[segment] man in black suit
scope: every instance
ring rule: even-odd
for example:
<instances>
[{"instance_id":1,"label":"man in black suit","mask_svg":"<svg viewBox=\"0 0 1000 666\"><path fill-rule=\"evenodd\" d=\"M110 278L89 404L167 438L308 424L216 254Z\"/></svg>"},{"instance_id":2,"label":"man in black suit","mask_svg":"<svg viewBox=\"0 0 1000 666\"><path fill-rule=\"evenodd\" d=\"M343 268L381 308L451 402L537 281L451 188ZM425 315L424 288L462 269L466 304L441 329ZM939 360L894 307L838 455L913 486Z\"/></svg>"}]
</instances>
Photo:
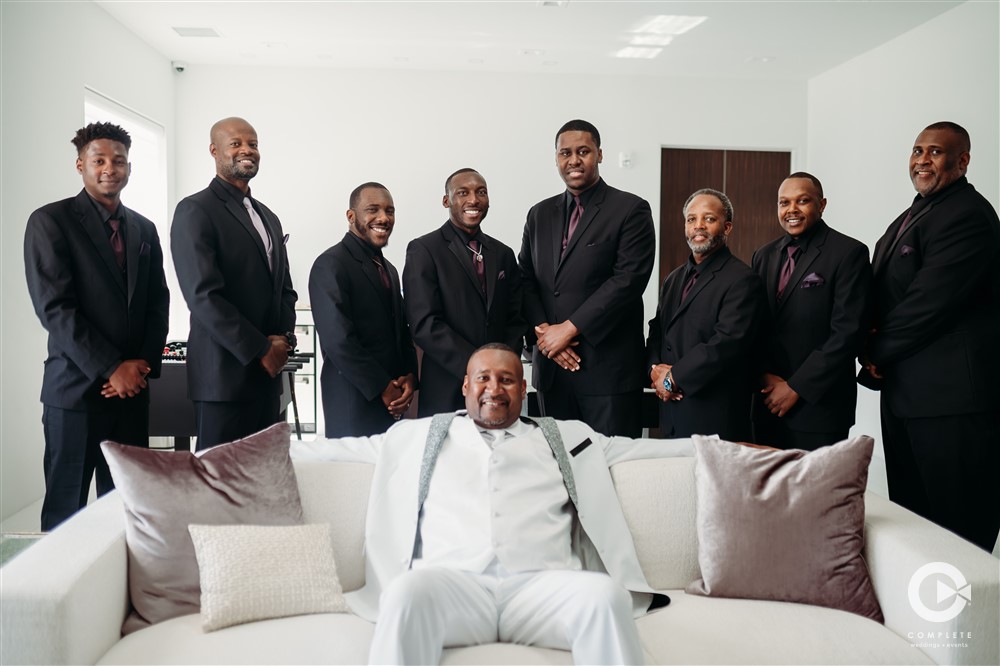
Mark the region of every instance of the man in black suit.
<instances>
[{"instance_id":1,"label":"man in black suit","mask_svg":"<svg viewBox=\"0 0 1000 666\"><path fill-rule=\"evenodd\" d=\"M756 250L751 265L764 284L770 313L762 335L761 390L754 398L754 434L756 443L785 448L812 450L846 439L855 419L857 391L855 361L865 332L866 302L872 278L867 246L829 227L822 217L826 204L821 183L815 176L801 171L790 175L779 187L777 205L778 221L786 234Z\"/></svg>"},{"instance_id":2,"label":"man in black suit","mask_svg":"<svg viewBox=\"0 0 1000 666\"><path fill-rule=\"evenodd\" d=\"M129 181L131 136L122 128L108 123L93 123L77 131L72 142L77 150L76 170L82 175L84 188L77 196L52 203L33 212L27 223L24 245L26 281L35 311L48 334L48 350L42 385L45 493L41 515L41 529L47 532L86 505L92 476L96 476L96 494L102 495L115 488L99 444L106 439L147 448L149 395L146 379L158 377L168 326L169 295L164 276L162 250L154 223L121 203L120 194Z\"/></svg>"},{"instance_id":3,"label":"man in black suit","mask_svg":"<svg viewBox=\"0 0 1000 666\"><path fill-rule=\"evenodd\" d=\"M394 228L395 210L391 195L382 184L371 182L358 186L351 194L347 216L349 230L342 240L317 257L310 274L309 291L324 363L320 374L326 437L365 436L382 433L407 411L416 388L416 356L405 319L397 269L381 254Z\"/></svg>"},{"instance_id":4,"label":"man in black suit","mask_svg":"<svg viewBox=\"0 0 1000 666\"><path fill-rule=\"evenodd\" d=\"M660 400L660 429L666 438L686 437L695 434L714 434L731 441L750 440L750 406L754 380L754 353L765 304L760 279L747 265L732 255L727 246L727 239L733 228L733 207L725 193L702 188L691 195L683 206L685 237L692 253L687 262L670 273L661 287L656 315L649 323L647 358L650 378Z\"/></svg>"},{"instance_id":5,"label":"man in black suit","mask_svg":"<svg viewBox=\"0 0 1000 666\"><path fill-rule=\"evenodd\" d=\"M215 158L217 175L207 188L182 200L177 206L171 230L171 249L180 286L191 313L187 363L188 394L195 404L199 450L247 436L280 421L280 374L293 348L296 294L292 287L285 247L286 238L276 214L250 195L249 181L257 174L260 157L255 129L242 118L226 118L215 123L211 130L210 154Z\"/></svg>"},{"instance_id":6,"label":"man in black suit","mask_svg":"<svg viewBox=\"0 0 1000 666\"><path fill-rule=\"evenodd\" d=\"M482 232L481 225L489 209L489 197L486 181L477 171L464 167L447 178L442 203L449 211L449 220L440 228L414 240L408 245L403 275L406 313L414 341L422 350L418 407L420 417L462 409L465 405L462 389L468 357L484 343L503 342L520 355L527 326L521 312L521 278L513 251L498 240Z\"/></svg>"},{"instance_id":7,"label":"man in black suit","mask_svg":"<svg viewBox=\"0 0 1000 666\"><path fill-rule=\"evenodd\" d=\"M536 338L531 381L537 391L542 414L560 419L579 419L605 435L639 436L642 431L640 409L643 384L643 294L651 273L655 251L655 236L650 207L644 199L608 186L598 174L602 155L599 131L590 123L579 119L567 122L556 134L556 165L568 190L534 205L528 213L518 259L524 282L524 312Z\"/></svg>"},{"instance_id":8,"label":"man in black suit","mask_svg":"<svg viewBox=\"0 0 1000 666\"><path fill-rule=\"evenodd\" d=\"M890 499L990 551L1000 530L1000 442L1000 352L995 341L1000 327L1000 226L995 208L965 179L971 153L968 131L953 122L938 122L927 127L916 138L909 161L910 176L917 193L912 205L890 225L875 247L873 263L874 333L869 337L858 380L870 388L881 389L881 417Z\"/></svg>"}]
</instances>

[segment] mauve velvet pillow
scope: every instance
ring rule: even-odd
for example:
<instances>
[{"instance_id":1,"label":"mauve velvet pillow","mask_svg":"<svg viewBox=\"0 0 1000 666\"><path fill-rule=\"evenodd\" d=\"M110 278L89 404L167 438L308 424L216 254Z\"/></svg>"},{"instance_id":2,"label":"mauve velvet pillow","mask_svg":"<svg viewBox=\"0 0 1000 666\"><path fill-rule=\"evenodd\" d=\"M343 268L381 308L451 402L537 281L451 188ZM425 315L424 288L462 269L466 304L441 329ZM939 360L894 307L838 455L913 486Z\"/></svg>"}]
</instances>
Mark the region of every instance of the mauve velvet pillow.
<instances>
[{"instance_id":1,"label":"mauve velvet pillow","mask_svg":"<svg viewBox=\"0 0 1000 666\"><path fill-rule=\"evenodd\" d=\"M700 578L689 585L686 591L692 594L805 603L853 612L883 623L883 617L862 554L865 510L864 495L873 446L871 437L862 436L808 453L800 450L762 450L707 437L694 436Z\"/></svg>"},{"instance_id":2,"label":"mauve velvet pillow","mask_svg":"<svg viewBox=\"0 0 1000 666\"><path fill-rule=\"evenodd\" d=\"M189 524L215 525L230 524L291 525L302 524L303 516L297 483L289 454L290 432L288 424L280 423L246 438L212 448L200 453L157 451L110 442L101 443L116 486L125 504L129 583L132 611L122 627L125 634L174 617L200 612L199 572L194 547L188 529Z\"/></svg>"}]
</instances>

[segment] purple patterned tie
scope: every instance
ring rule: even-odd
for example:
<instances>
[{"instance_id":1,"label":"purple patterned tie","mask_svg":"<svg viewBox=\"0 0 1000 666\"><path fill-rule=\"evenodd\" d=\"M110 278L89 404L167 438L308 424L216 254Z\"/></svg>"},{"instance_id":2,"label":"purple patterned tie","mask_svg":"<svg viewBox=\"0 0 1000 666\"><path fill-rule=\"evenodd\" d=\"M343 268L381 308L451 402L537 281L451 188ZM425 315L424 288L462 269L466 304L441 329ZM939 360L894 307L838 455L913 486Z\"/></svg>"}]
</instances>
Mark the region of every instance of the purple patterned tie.
<instances>
[{"instance_id":1,"label":"purple patterned tie","mask_svg":"<svg viewBox=\"0 0 1000 666\"><path fill-rule=\"evenodd\" d=\"M372 260L377 267L380 279L385 289L391 292L391 282L387 271L383 264L381 259L372 257Z\"/></svg>"},{"instance_id":2,"label":"purple patterned tie","mask_svg":"<svg viewBox=\"0 0 1000 666\"><path fill-rule=\"evenodd\" d=\"M692 270L689 278L685 284L682 292L681 303L685 301L689 293L697 281L698 277L698 273L696 270Z\"/></svg>"},{"instance_id":3,"label":"purple patterned tie","mask_svg":"<svg viewBox=\"0 0 1000 666\"><path fill-rule=\"evenodd\" d=\"M482 292L485 294L486 290L485 267L482 252L479 251L480 243L475 240L469 240L469 249L472 250L472 260L475 271L479 281Z\"/></svg>"},{"instance_id":4,"label":"purple patterned tie","mask_svg":"<svg viewBox=\"0 0 1000 666\"><path fill-rule=\"evenodd\" d=\"M124 269L125 259L126 257L124 243L119 230L121 221L116 218L110 218L108 223L112 230L110 237L110 241L119 269Z\"/></svg>"},{"instance_id":5,"label":"purple patterned tie","mask_svg":"<svg viewBox=\"0 0 1000 666\"><path fill-rule=\"evenodd\" d=\"M912 218L912 207L907 213L907 214L896 235L896 240L900 237L908 226Z\"/></svg>"},{"instance_id":6,"label":"purple patterned tie","mask_svg":"<svg viewBox=\"0 0 1000 666\"><path fill-rule=\"evenodd\" d=\"M579 196L574 196L575 206L570 216L566 235L564 236L562 244L562 253L565 254L566 249L582 217L584 209L580 201Z\"/></svg>"},{"instance_id":7,"label":"purple patterned tie","mask_svg":"<svg viewBox=\"0 0 1000 666\"><path fill-rule=\"evenodd\" d=\"M787 254L787 258L780 272L777 293L777 297L780 299L790 280L792 274L795 268L795 256L799 249L796 244L789 244L786 248Z\"/></svg>"}]
</instances>

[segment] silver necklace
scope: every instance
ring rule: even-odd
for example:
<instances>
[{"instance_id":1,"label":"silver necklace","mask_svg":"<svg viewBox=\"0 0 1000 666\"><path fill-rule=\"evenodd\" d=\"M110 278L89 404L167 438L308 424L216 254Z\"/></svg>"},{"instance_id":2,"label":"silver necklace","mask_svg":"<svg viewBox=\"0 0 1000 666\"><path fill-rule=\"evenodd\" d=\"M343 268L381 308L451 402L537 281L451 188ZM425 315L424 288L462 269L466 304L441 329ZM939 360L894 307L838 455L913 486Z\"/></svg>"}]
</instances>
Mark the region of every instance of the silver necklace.
<instances>
[{"instance_id":1,"label":"silver necklace","mask_svg":"<svg viewBox=\"0 0 1000 666\"><path fill-rule=\"evenodd\" d=\"M476 261L482 263L483 261L483 252L473 249L470 245L466 245L467 249L472 252Z\"/></svg>"}]
</instances>

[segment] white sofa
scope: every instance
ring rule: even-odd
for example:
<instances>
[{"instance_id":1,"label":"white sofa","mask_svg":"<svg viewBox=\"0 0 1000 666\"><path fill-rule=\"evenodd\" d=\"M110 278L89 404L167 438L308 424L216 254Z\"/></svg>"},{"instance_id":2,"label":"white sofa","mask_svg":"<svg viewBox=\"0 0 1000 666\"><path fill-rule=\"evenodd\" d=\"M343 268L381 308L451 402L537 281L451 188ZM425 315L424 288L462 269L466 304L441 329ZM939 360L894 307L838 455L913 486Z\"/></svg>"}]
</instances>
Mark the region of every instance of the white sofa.
<instances>
[{"instance_id":1,"label":"white sofa","mask_svg":"<svg viewBox=\"0 0 1000 666\"><path fill-rule=\"evenodd\" d=\"M997 559L938 527L869 492L867 499L865 555L885 618L885 625L842 611L790 603L698 597L682 591L698 574L693 457L622 463L612 470L648 582L672 596L671 606L637 620L649 664L1000 664L998 643L999 573ZM373 625L351 614L310 615L255 622L204 634L198 614L176 618L121 638L120 629L129 607L123 508L115 492L84 510L0 569L1 664L256 664L365 663ZM355 589L363 583L363 527L372 467L364 464L299 462L296 467L306 522L328 522L333 526L335 557L344 589ZM907 601L908 580L920 566L939 560L956 566L971 584L972 602L951 622L933 623L920 619ZM511 645L495 644L445 650L443 664L572 663L569 652Z\"/></svg>"}]
</instances>

